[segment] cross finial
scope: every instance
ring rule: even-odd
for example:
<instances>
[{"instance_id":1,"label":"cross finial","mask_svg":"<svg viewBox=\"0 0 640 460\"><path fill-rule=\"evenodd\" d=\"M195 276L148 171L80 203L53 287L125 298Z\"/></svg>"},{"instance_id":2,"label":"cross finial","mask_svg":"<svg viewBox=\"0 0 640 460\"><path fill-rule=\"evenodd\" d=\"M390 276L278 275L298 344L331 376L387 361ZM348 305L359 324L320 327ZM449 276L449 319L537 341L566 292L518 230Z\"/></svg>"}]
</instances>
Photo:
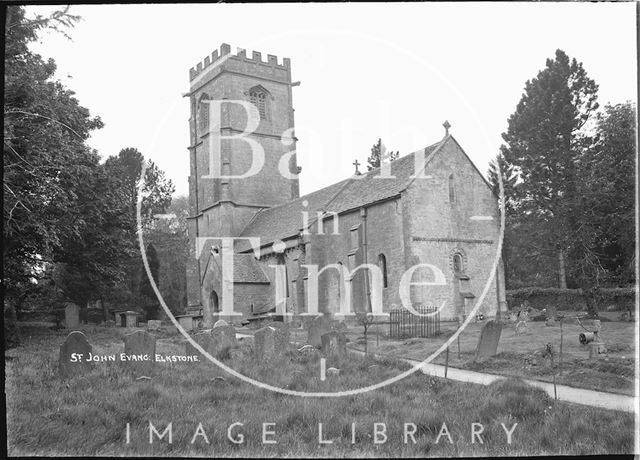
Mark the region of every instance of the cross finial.
<instances>
[{"instance_id":1,"label":"cross finial","mask_svg":"<svg viewBox=\"0 0 640 460\"><path fill-rule=\"evenodd\" d=\"M445 137L449 135L449 129L451 126L451 125L446 119L444 123L443 122L443 126L445 129Z\"/></svg>"},{"instance_id":2,"label":"cross finial","mask_svg":"<svg viewBox=\"0 0 640 460\"><path fill-rule=\"evenodd\" d=\"M359 171L358 167L360 164L360 163L357 159L352 163L355 167L355 175L361 175L360 171Z\"/></svg>"}]
</instances>

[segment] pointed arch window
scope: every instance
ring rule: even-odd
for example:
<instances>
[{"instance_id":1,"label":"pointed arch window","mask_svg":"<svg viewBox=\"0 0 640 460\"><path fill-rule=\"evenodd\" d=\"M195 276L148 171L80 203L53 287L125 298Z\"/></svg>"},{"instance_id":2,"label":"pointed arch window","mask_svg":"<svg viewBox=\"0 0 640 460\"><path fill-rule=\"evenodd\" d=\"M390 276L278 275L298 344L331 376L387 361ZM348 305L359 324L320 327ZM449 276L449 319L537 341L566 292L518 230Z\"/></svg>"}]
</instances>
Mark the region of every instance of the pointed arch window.
<instances>
[{"instance_id":1,"label":"pointed arch window","mask_svg":"<svg viewBox=\"0 0 640 460\"><path fill-rule=\"evenodd\" d=\"M198 108L198 123L201 135L205 134L205 133L209 126L209 103L204 101L209 101L210 99L209 94L204 93L199 97Z\"/></svg>"},{"instance_id":2,"label":"pointed arch window","mask_svg":"<svg viewBox=\"0 0 640 460\"><path fill-rule=\"evenodd\" d=\"M261 120L267 120L267 114L268 94L266 90L260 86L249 89L249 98L251 103L255 106L258 111Z\"/></svg>"},{"instance_id":3,"label":"pointed arch window","mask_svg":"<svg viewBox=\"0 0 640 460\"><path fill-rule=\"evenodd\" d=\"M455 192L455 186L454 175L452 172L449 176L448 183L449 197L449 201L451 204L455 203L456 199Z\"/></svg>"},{"instance_id":4,"label":"pointed arch window","mask_svg":"<svg viewBox=\"0 0 640 460\"><path fill-rule=\"evenodd\" d=\"M383 287L386 288L388 287L387 266L386 258L384 254L379 254L378 259L378 265L382 273Z\"/></svg>"}]
</instances>

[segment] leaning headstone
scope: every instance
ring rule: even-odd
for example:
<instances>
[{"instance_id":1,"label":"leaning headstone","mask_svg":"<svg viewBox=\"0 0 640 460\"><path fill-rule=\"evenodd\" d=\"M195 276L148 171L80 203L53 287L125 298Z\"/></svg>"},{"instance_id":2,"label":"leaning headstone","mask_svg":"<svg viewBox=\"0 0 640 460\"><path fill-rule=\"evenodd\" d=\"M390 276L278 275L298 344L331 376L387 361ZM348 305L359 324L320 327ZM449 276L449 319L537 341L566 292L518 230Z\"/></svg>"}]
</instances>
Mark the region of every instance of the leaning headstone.
<instances>
[{"instance_id":1,"label":"leaning headstone","mask_svg":"<svg viewBox=\"0 0 640 460\"><path fill-rule=\"evenodd\" d=\"M346 338L344 332L331 331L326 333L321 336L322 351L325 356L335 356L340 357L346 355L347 352L346 347Z\"/></svg>"},{"instance_id":2,"label":"leaning headstone","mask_svg":"<svg viewBox=\"0 0 640 460\"><path fill-rule=\"evenodd\" d=\"M92 364L89 360L89 356L92 351L92 347L83 333L79 331L73 331L67 337L64 343L60 346L59 359L59 374L64 378L89 372L92 368Z\"/></svg>"},{"instance_id":3,"label":"leaning headstone","mask_svg":"<svg viewBox=\"0 0 640 460\"><path fill-rule=\"evenodd\" d=\"M275 358L280 353L276 345L276 328L272 327L265 327L256 331L254 335L254 356L257 362L267 362Z\"/></svg>"},{"instance_id":4,"label":"leaning headstone","mask_svg":"<svg viewBox=\"0 0 640 460\"><path fill-rule=\"evenodd\" d=\"M71 329L78 328L80 321L80 310L79 306L70 302L65 305L65 324L66 328Z\"/></svg>"},{"instance_id":5,"label":"leaning headstone","mask_svg":"<svg viewBox=\"0 0 640 460\"><path fill-rule=\"evenodd\" d=\"M157 331L161 329L162 322L159 320L149 320L147 323L147 330L152 331Z\"/></svg>"},{"instance_id":6,"label":"leaning headstone","mask_svg":"<svg viewBox=\"0 0 640 460\"><path fill-rule=\"evenodd\" d=\"M155 362L156 346L156 340L154 336L144 331L139 330L124 336L124 353L127 358L123 363L134 372L148 374L153 368Z\"/></svg>"},{"instance_id":7,"label":"leaning headstone","mask_svg":"<svg viewBox=\"0 0 640 460\"><path fill-rule=\"evenodd\" d=\"M526 321L519 321L516 325L515 329L515 333L518 335L525 334L528 330Z\"/></svg>"},{"instance_id":8,"label":"leaning headstone","mask_svg":"<svg viewBox=\"0 0 640 460\"><path fill-rule=\"evenodd\" d=\"M502 325L492 320L487 322L482 329L476 352L475 360L481 360L496 355L502 329Z\"/></svg>"},{"instance_id":9,"label":"leaning headstone","mask_svg":"<svg viewBox=\"0 0 640 460\"><path fill-rule=\"evenodd\" d=\"M309 323L308 330L308 334L307 343L313 346L318 347L322 346L321 337L324 333L331 331L331 319L326 314L322 314L315 318Z\"/></svg>"}]
</instances>

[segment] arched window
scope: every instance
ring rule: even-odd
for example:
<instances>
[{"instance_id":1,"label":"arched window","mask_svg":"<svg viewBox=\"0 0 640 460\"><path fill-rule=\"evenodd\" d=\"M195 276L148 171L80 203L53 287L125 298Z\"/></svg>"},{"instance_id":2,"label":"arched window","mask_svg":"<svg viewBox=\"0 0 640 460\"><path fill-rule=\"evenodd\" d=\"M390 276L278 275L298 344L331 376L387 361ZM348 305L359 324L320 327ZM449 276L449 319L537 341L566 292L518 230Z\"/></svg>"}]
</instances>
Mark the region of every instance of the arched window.
<instances>
[{"instance_id":1,"label":"arched window","mask_svg":"<svg viewBox=\"0 0 640 460\"><path fill-rule=\"evenodd\" d=\"M267 120L267 92L263 88L258 86L253 88L249 90L249 94L250 102L255 106L258 111L261 120Z\"/></svg>"},{"instance_id":2,"label":"arched window","mask_svg":"<svg viewBox=\"0 0 640 460\"><path fill-rule=\"evenodd\" d=\"M379 254L378 259L378 266L379 266L382 273L383 285L384 289L388 287L387 268L386 258L384 254Z\"/></svg>"},{"instance_id":3,"label":"arched window","mask_svg":"<svg viewBox=\"0 0 640 460\"><path fill-rule=\"evenodd\" d=\"M212 313L216 313L220 312L219 301L217 293L215 291L211 291L210 296L209 303L210 309Z\"/></svg>"},{"instance_id":4,"label":"arched window","mask_svg":"<svg viewBox=\"0 0 640 460\"><path fill-rule=\"evenodd\" d=\"M449 191L449 200L451 204L455 203L456 198L455 195L455 189L454 176L452 172L449 177L448 183Z\"/></svg>"},{"instance_id":5,"label":"arched window","mask_svg":"<svg viewBox=\"0 0 640 460\"><path fill-rule=\"evenodd\" d=\"M284 279L278 280L282 285L283 291L286 298L290 297L289 288L289 284L288 273L284 254L278 254L276 257L276 264L283 266L284 270L283 269L284 275Z\"/></svg>"},{"instance_id":6,"label":"arched window","mask_svg":"<svg viewBox=\"0 0 640 460\"><path fill-rule=\"evenodd\" d=\"M198 107L198 125L202 136L206 131L209 126L209 109L210 103L202 101L209 101L210 97L204 92L199 98Z\"/></svg>"},{"instance_id":7,"label":"arched window","mask_svg":"<svg viewBox=\"0 0 640 460\"><path fill-rule=\"evenodd\" d=\"M453 256L453 270L456 275L462 274L463 270L463 259L461 254L456 252Z\"/></svg>"}]
</instances>

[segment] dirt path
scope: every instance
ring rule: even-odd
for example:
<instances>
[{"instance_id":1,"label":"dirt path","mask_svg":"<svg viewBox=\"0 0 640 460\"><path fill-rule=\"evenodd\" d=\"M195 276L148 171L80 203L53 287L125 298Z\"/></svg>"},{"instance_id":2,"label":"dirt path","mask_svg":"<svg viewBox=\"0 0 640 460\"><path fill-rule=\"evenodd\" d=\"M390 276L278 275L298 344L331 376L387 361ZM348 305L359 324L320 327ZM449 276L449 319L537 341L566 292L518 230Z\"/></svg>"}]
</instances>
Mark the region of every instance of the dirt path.
<instances>
[{"instance_id":1,"label":"dirt path","mask_svg":"<svg viewBox=\"0 0 640 460\"><path fill-rule=\"evenodd\" d=\"M630 412L636 411L637 405L637 401L634 397L623 395L576 388L563 385L557 385L557 396L558 400L600 408ZM458 381L487 385L497 380L507 378L502 376L448 367L447 378ZM438 377L444 378L445 366L428 363L421 366L421 371L426 374ZM553 398L554 396L554 388L552 383L528 379L522 379L528 384L542 389ZM421 362L413 360L403 359L401 360L414 366Z\"/></svg>"},{"instance_id":2,"label":"dirt path","mask_svg":"<svg viewBox=\"0 0 640 460\"><path fill-rule=\"evenodd\" d=\"M556 385L557 395L557 400L611 410L639 413L637 398L630 396L596 391L571 387L564 385ZM498 380L508 378L503 376L449 367L447 371L447 378L452 380L469 383L488 385ZM420 370L425 374L437 377L444 378L445 366L431 363L420 365ZM550 397L554 398L554 387L551 383L528 379L521 379L528 384L543 389ZM421 361L403 358L394 358L413 366L419 365ZM360 355L364 355L363 351L348 347L349 351ZM371 353L372 355L382 357L382 355ZM386 358L393 358L387 354Z\"/></svg>"}]
</instances>

